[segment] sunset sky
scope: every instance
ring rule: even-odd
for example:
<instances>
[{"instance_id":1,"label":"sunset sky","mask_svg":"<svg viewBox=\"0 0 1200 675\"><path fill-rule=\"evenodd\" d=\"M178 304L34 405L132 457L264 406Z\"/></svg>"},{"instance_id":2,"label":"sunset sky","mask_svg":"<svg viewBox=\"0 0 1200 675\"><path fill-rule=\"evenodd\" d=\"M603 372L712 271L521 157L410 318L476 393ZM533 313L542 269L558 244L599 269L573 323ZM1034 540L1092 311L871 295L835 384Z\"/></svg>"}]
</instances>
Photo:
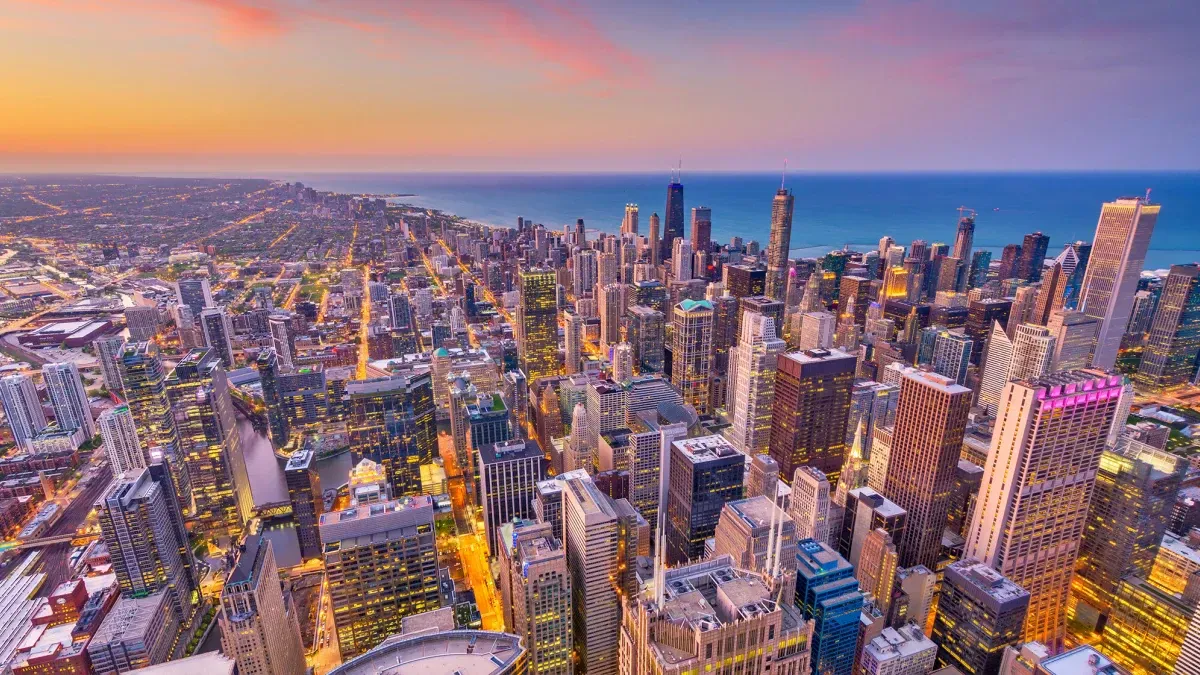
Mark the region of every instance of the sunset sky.
<instances>
[{"instance_id":1,"label":"sunset sky","mask_svg":"<svg viewBox=\"0 0 1200 675\"><path fill-rule=\"evenodd\" d=\"M1193 169L1200 162L1200 3L1169 0L1060 2L1054 0L750 2L378 0L0 0L0 171L104 171L659 170L682 157L686 168L716 170L775 169L784 159L800 170Z\"/></svg>"}]
</instances>

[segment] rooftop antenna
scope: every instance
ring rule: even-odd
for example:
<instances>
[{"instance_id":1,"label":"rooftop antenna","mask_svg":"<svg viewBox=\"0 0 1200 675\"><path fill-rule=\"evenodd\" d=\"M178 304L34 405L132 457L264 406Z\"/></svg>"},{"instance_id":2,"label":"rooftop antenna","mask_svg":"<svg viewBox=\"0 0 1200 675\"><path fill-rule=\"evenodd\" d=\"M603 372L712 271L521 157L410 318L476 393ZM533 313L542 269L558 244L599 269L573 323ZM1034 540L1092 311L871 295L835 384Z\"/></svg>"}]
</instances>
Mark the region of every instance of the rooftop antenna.
<instances>
[{"instance_id":1,"label":"rooftop antenna","mask_svg":"<svg viewBox=\"0 0 1200 675\"><path fill-rule=\"evenodd\" d=\"M781 178L781 191L785 189L787 165L788 162L786 158L783 161L783 170Z\"/></svg>"},{"instance_id":2,"label":"rooftop antenna","mask_svg":"<svg viewBox=\"0 0 1200 675\"><path fill-rule=\"evenodd\" d=\"M1150 198L1152 189L1151 188L1147 188L1145 194L1144 202L1145 204L1149 204L1150 202Z\"/></svg>"}]
</instances>

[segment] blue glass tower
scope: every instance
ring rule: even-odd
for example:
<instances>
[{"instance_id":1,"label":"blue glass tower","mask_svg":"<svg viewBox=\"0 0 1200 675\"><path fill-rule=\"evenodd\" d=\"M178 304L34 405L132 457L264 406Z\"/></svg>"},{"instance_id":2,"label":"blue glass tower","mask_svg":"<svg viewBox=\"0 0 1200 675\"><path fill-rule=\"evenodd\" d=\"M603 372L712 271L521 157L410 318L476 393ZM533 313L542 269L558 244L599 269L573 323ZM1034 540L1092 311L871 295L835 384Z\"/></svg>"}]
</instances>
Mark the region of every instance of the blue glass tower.
<instances>
[{"instance_id":1,"label":"blue glass tower","mask_svg":"<svg viewBox=\"0 0 1200 675\"><path fill-rule=\"evenodd\" d=\"M811 539L805 539L798 544L797 565L796 606L814 625L811 652L811 662L814 675L850 675L853 670L863 596L852 565L830 547Z\"/></svg>"}]
</instances>

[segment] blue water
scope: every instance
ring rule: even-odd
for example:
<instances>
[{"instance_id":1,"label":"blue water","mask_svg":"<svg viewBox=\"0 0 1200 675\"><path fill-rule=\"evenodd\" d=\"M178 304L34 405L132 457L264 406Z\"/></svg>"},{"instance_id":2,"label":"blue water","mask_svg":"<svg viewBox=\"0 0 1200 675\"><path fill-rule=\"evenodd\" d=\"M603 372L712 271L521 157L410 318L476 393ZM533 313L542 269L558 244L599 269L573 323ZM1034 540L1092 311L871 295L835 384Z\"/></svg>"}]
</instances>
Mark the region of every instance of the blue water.
<instances>
[{"instance_id":1,"label":"blue water","mask_svg":"<svg viewBox=\"0 0 1200 675\"><path fill-rule=\"evenodd\" d=\"M1152 199L1163 205L1146 263L1147 270L1200 260L1200 173L1143 173L947 174L796 174L786 181L796 198L792 241L793 255L817 255L842 246L874 247L885 233L905 246L914 239L952 243L960 205L977 209L976 247L997 249L1021 241L1024 234L1039 230L1051 236L1049 251L1055 255L1067 242L1092 239L1102 202L1121 196L1138 195L1153 187ZM416 196L400 200L494 225L515 226L518 215L557 229L582 217L589 229L617 232L627 201L640 204L642 234L647 231L650 213L663 214L667 177L659 174L362 174L285 175L321 190L378 193L410 193ZM725 243L734 235L767 244L771 201L780 179L777 174L684 174L686 209L700 205L712 207L714 240Z\"/></svg>"}]
</instances>

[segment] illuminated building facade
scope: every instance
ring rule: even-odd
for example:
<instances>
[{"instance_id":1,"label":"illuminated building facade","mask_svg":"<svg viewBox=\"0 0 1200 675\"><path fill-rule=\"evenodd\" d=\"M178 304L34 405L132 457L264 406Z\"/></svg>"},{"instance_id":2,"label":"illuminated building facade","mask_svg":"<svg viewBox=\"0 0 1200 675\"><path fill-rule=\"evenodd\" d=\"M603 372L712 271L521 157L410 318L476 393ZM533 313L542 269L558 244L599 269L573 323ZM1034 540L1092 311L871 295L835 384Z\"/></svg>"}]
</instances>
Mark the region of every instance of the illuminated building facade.
<instances>
[{"instance_id":1,"label":"illuminated building facade","mask_svg":"<svg viewBox=\"0 0 1200 675\"><path fill-rule=\"evenodd\" d=\"M349 432L351 450L356 460L366 457L384 466L393 496L416 495L422 493L420 466L432 462L436 447L435 409L430 374L409 372L386 377L347 382L346 391L350 412Z\"/></svg>"},{"instance_id":2,"label":"illuminated building facade","mask_svg":"<svg viewBox=\"0 0 1200 675\"><path fill-rule=\"evenodd\" d=\"M810 350L784 354L778 357L769 445L769 453L779 466L781 478L788 482L799 466L812 466L824 472L831 485L836 485L847 448L846 432L858 357L838 350Z\"/></svg>"},{"instance_id":3,"label":"illuminated building facade","mask_svg":"<svg viewBox=\"0 0 1200 675\"><path fill-rule=\"evenodd\" d=\"M1165 282L1152 322L1135 382L1148 390L1160 391L1179 387L1194 381L1197 369L1197 357L1200 353L1200 264L1172 266Z\"/></svg>"},{"instance_id":4,"label":"illuminated building facade","mask_svg":"<svg viewBox=\"0 0 1200 675\"><path fill-rule=\"evenodd\" d=\"M713 330L713 304L707 301L684 300L673 307L672 368L671 383L682 393L684 402L692 405L701 413L707 412L709 407L709 385Z\"/></svg>"},{"instance_id":5,"label":"illuminated building facade","mask_svg":"<svg viewBox=\"0 0 1200 675\"><path fill-rule=\"evenodd\" d=\"M519 363L529 380L558 375L561 369L558 355L557 286L555 270L539 268L521 271L518 276L517 338Z\"/></svg>"}]
</instances>

